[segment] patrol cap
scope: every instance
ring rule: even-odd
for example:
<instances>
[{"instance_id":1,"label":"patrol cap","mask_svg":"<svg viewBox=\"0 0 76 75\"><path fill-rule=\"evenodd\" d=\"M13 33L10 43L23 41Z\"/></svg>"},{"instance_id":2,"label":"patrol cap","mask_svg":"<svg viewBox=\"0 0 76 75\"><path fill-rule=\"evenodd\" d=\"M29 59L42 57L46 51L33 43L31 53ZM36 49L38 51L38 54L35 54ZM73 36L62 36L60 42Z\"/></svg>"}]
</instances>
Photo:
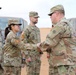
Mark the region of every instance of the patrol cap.
<instances>
[{"instance_id":1,"label":"patrol cap","mask_svg":"<svg viewBox=\"0 0 76 75\"><path fill-rule=\"evenodd\" d=\"M63 11L64 13L64 7L61 5L57 5L55 6L50 9L50 13L47 15L51 16L55 11Z\"/></svg>"},{"instance_id":2,"label":"patrol cap","mask_svg":"<svg viewBox=\"0 0 76 75\"><path fill-rule=\"evenodd\" d=\"M30 11L32 12L29 12L29 17L38 17L39 19L38 13L34 11Z\"/></svg>"},{"instance_id":3,"label":"patrol cap","mask_svg":"<svg viewBox=\"0 0 76 75\"><path fill-rule=\"evenodd\" d=\"M12 19L8 21L8 26L13 24L16 25L23 25L18 21L20 20Z\"/></svg>"}]
</instances>

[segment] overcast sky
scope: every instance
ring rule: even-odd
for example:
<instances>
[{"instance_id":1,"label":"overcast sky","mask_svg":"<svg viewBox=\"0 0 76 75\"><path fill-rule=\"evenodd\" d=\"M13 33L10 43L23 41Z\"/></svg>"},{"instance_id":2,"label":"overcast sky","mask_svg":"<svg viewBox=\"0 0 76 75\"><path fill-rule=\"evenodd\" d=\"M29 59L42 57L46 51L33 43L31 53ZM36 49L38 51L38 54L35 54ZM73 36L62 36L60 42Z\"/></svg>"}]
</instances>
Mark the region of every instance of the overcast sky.
<instances>
[{"instance_id":1,"label":"overcast sky","mask_svg":"<svg viewBox=\"0 0 76 75\"><path fill-rule=\"evenodd\" d=\"M0 0L0 7L2 7L2 9L0 11L0 16L2 16L7 17L5 16L10 17L20 17L24 19L29 23L29 19L28 15L30 11L37 11L38 12L40 17L37 25L39 28L44 27L51 27L51 22L50 18L47 14L50 12L50 8L56 5L61 4L64 6L65 10L66 18L71 18L76 17L76 0Z\"/></svg>"}]
</instances>

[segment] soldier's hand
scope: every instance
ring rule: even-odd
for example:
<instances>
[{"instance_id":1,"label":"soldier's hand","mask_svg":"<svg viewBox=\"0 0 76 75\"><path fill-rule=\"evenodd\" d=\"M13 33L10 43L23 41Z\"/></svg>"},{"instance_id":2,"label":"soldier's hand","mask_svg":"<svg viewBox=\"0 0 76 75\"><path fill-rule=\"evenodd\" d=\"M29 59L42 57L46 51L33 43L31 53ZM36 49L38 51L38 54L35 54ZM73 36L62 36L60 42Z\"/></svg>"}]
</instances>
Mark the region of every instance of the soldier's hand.
<instances>
[{"instance_id":1,"label":"soldier's hand","mask_svg":"<svg viewBox=\"0 0 76 75\"><path fill-rule=\"evenodd\" d=\"M50 58L50 53L47 53L47 58Z\"/></svg>"},{"instance_id":2,"label":"soldier's hand","mask_svg":"<svg viewBox=\"0 0 76 75\"><path fill-rule=\"evenodd\" d=\"M40 54L43 54L42 49L41 51L40 44L42 43L38 43L37 45L37 49Z\"/></svg>"},{"instance_id":3,"label":"soldier's hand","mask_svg":"<svg viewBox=\"0 0 76 75\"><path fill-rule=\"evenodd\" d=\"M37 47L40 47L41 43L37 43Z\"/></svg>"}]
</instances>

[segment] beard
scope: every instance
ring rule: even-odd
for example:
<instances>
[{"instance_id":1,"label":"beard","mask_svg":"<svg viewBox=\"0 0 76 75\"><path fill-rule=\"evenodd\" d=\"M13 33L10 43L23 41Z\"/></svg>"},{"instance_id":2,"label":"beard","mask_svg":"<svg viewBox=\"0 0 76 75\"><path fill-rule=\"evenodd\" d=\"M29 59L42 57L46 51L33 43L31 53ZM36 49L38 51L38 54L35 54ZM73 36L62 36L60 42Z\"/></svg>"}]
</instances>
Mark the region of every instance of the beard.
<instances>
[{"instance_id":1,"label":"beard","mask_svg":"<svg viewBox=\"0 0 76 75\"><path fill-rule=\"evenodd\" d=\"M37 22L32 22L35 24L37 24Z\"/></svg>"}]
</instances>

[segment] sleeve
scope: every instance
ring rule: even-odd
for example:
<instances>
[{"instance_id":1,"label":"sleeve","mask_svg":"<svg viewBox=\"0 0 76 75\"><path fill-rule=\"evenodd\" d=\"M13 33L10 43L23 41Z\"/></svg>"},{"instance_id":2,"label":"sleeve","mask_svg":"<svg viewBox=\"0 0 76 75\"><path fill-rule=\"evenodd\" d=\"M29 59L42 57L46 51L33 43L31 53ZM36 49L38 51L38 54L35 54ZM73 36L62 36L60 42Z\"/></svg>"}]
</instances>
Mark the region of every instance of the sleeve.
<instances>
[{"instance_id":1,"label":"sleeve","mask_svg":"<svg viewBox=\"0 0 76 75\"><path fill-rule=\"evenodd\" d=\"M37 45L35 44L30 44L26 43L28 44L24 44L24 50L37 50Z\"/></svg>"},{"instance_id":2,"label":"sleeve","mask_svg":"<svg viewBox=\"0 0 76 75\"><path fill-rule=\"evenodd\" d=\"M24 51L29 50L37 50L37 45L36 44L32 44L26 43L25 45L23 41L21 41L17 46L19 49Z\"/></svg>"},{"instance_id":3,"label":"sleeve","mask_svg":"<svg viewBox=\"0 0 76 75\"><path fill-rule=\"evenodd\" d=\"M51 48L55 46L60 42L61 38L60 39L61 35L65 32L65 29L62 27L57 26L53 27L49 34L47 36L45 41L40 44L41 51L42 50L44 51L50 47Z\"/></svg>"},{"instance_id":4,"label":"sleeve","mask_svg":"<svg viewBox=\"0 0 76 75\"><path fill-rule=\"evenodd\" d=\"M7 44L7 42L12 45L18 48L20 49L18 50L33 50L37 49L37 46L35 44L23 43L25 42L21 40L20 37L17 36L11 32L12 33L9 33L6 39L7 41L5 45Z\"/></svg>"},{"instance_id":5,"label":"sleeve","mask_svg":"<svg viewBox=\"0 0 76 75\"><path fill-rule=\"evenodd\" d=\"M24 35L24 30L21 34L20 38L23 42L25 36Z\"/></svg>"},{"instance_id":6,"label":"sleeve","mask_svg":"<svg viewBox=\"0 0 76 75\"><path fill-rule=\"evenodd\" d=\"M15 46L19 44L20 42L20 38L16 36L11 39L11 44Z\"/></svg>"},{"instance_id":7,"label":"sleeve","mask_svg":"<svg viewBox=\"0 0 76 75\"><path fill-rule=\"evenodd\" d=\"M17 47L21 50L25 50L23 51L30 50L37 50L37 46L38 45L34 44L25 43L22 41L17 37L13 38L11 41L12 45L13 45Z\"/></svg>"},{"instance_id":8,"label":"sleeve","mask_svg":"<svg viewBox=\"0 0 76 75\"><path fill-rule=\"evenodd\" d=\"M5 43L5 44L10 43L8 44L12 45L16 46L18 43L20 38L15 34L14 34L11 30L7 36Z\"/></svg>"},{"instance_id":9,"label":"sleeve","mask_svg":"<svg viewBox=\"0 0 76 75\"><path fill-rule=\"evenodd\" d=\"M28 43L29 33L29 31L27 27L22 33L21 35L23 39L24 44L25 43Z\"/></svg>"}]
</instances>

